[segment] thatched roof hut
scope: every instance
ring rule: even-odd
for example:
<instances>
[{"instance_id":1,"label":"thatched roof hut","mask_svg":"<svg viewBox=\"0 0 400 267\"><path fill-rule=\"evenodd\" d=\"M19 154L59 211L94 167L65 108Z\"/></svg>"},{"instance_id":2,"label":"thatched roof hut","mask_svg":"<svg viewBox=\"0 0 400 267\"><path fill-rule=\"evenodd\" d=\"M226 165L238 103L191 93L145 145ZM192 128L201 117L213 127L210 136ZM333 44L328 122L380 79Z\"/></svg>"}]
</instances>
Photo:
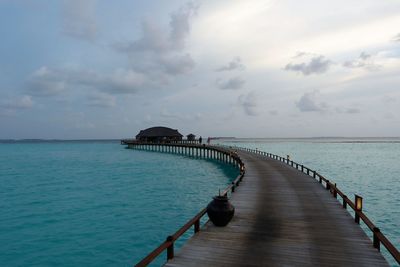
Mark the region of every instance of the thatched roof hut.
<instances>
[{"instance_id":1,"label":"thatched roof hut","mask_svg":"<svg viewBox=\"0 0 400 267\"><path fill-rule=\"evenodd\" d=\"M190 141L194 141L196 136L195 135L191 133L192 134L188 134L187 136L187 140Z\"/></svg>"},{"instance_id":2,"label":"thatched roof hut","mask_svg":"<svg viewBox=\"0 0 400 267\"><path fill-rule=\"evenodd\" d=\"M181 141L183 136L183 135L178 132L178 130L165 127L157 126L159 127L153 127L143 130L140 131L136 136L136 140L148 142L160 142L177 141Z\"/></svg>"}]
</instances>

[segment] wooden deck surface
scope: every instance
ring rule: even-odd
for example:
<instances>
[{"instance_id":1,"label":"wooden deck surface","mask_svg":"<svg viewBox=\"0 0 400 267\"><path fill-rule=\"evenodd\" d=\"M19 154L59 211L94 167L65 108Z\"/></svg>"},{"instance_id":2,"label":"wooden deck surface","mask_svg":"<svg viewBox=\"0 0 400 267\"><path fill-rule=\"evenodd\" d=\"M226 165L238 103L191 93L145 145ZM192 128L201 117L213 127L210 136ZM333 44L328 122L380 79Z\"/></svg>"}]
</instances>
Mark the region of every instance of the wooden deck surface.
<instances>
[{"instance_id":1,"label":"wooden deck surface","mask_svg":"<svg viewBox=\"0 0 400 267\"><path fill-rule=\"evenodd\" d=\"M246 152L238 152L246 166L246 173L243 181L232 196L231 201L235 208L235 216L227 227L215 227L209 222L177 252L175 258L166 263L167 267L180 266L388 266L387 262L379 252L373 248L372 243L363 231L346 210L342 208L340 203L314 179L281 162Z\"/></svg>"}]
</instances>

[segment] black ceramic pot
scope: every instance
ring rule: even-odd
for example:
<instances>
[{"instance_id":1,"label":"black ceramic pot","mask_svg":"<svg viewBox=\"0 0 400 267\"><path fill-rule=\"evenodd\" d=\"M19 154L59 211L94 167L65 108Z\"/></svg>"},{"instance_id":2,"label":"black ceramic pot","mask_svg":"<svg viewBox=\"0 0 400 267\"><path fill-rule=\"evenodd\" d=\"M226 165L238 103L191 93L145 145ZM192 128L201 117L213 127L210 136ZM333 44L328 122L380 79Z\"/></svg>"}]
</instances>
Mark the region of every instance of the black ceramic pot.
<instances>
[{"instance_id":1,"label":"black ceramic pot","mask_svg":"<svg viewBox=\"0 0 400 267\"><path fill-rule=\"evenodd\" d=\"M210 219L213 223L214 225L219 226L226 226L230 221L233 218L235 209L234 207L229 201L227 196L215 196L212 201L208 204L207 209L207 213Z\"/></svg>"}]
</instances>

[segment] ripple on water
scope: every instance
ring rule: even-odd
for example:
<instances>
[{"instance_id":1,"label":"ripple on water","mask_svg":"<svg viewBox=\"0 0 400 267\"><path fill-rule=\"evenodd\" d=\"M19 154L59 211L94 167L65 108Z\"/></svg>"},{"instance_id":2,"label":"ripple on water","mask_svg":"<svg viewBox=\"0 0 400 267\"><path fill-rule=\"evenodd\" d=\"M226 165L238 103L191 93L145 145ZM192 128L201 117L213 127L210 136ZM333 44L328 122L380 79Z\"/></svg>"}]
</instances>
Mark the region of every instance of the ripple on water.
<instances>
[{"instance_id":1,"label":"ripple on water","mask_svg":"<svg viewBox=\"0 0 400 267\"><path fill-rule=\"evenodd\" d=\"M139 260L205 206L218 189L226 186L238 170L211 162L174 155L126 150L116 142L85 143L81 142L57 142L59 143L0 144L0 177L2 185L0 189L0 210L2 217L0 224L0 260L3 266L21 266L25 265L50 266L58 265L69 266L130 266ZM160 265L166 258L162 257L155 264Z\"/></svg>"}]
</instances>

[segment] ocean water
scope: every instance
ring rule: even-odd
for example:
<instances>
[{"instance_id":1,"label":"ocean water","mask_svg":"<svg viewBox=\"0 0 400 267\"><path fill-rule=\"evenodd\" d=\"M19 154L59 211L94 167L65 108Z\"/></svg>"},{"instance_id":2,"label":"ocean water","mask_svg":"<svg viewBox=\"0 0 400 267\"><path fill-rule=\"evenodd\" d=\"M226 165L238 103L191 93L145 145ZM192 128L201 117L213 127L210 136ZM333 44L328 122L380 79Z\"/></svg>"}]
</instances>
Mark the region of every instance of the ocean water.
<instances>
[{"instance_id":1,"label":"ocean water","mask_svg":"<svg viewBox=\"0 0 400 267\"><path fill-rule=\"evenodd\" d=\"M331 181L337 183L338 188L342 190L349 198L354 199L354 193L363 196L363 210L367 215L396 247L400 250L400 138L314 138L312 139L243 139L219 140L218 142L224 145L246 147L256 149L285 157L289 155L292 160L317 171ZM385 257L392 266L399 266L382 246L381 250ZM362 224L365 231L371 237L369 229Z\"/></svg>"},{"instance_id":2,"label":"ocean water","mask_svg":"<svg viewBox=\"0 0 400 267\"><path fill-rule=\"evenodd\" d=\"M198 212L222 189L237 175L237 169L214 161L195 159L183 156L126 149L117 141L101 142L68 142L0 143L0 266L131 266L145 256ZM165 255L161 255L153 265L158 266L165 262ZM178 243L179 247L188 235Z\"/></svg>"},{"instance_id":3,"label":"ocean water","mask_svg":"<svg viewBox=\"0 0 400 267\"><path fill-rule=\"evenodd\" d=\"M131 266L160 244L168 235L173 233L208 203L213 195L226 186L238 172L234 168L215 162L162 153L138 151L126 149L115 141L103 142L46 142L0 144L0 266ZM222 141L223 144L254 148L283 156L289 154L293 160L318 171L333 182L350 197L355 193L364 196L364 210L369 217L396 246L400 248L400 158L400 139L235 139ZM153 265L158 267L166 260L163 254ZM392 266L398 266L382 248ZM181 245L191 234L187 234L177 245Z\"/></svg>"}]
</instances>

